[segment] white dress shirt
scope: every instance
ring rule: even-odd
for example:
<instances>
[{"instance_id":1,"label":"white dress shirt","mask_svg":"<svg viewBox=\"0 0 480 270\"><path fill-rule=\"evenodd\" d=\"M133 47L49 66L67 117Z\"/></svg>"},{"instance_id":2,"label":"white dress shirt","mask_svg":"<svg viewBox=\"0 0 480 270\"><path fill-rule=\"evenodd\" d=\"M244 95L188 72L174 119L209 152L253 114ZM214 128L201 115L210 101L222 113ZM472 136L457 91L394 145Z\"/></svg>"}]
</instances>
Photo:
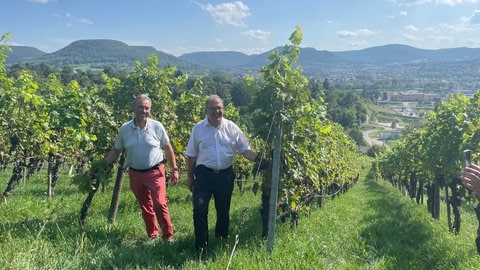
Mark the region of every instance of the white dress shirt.
<instances>
[{"instance_id":1,"label":"white dress shirt","mask_svg":"<svg viewBox=\"0 0 480 270\"><path fill-rule=\"evenodd\" d=\"M209 168L219 170L225 169L232 166L235 154L242 153L250 148L248 141L238 126L230 120L223 118L220 124L216 128L209 123L207 118L197 123L194 127L193 127L186 151L186 155L192 157L197 157L196 165L203 165Z\"/></svg>"}]
</instances>

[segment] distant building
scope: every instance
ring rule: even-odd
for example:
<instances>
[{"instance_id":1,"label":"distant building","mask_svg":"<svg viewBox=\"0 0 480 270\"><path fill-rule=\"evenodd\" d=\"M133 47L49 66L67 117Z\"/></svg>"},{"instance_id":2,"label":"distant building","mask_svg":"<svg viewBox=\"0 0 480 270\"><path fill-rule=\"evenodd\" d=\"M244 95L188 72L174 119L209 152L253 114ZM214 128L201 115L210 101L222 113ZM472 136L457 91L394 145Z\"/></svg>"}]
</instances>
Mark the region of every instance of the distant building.
<instances>
[{"instance_id":1,"label":"distant building","mask_svg":"<svg viewBox=\"0 0 480 270\"><path fill-rule=\"evenodd\" d=\"M399 93L395 92L391 92L388 97L390 101L407 102L419 102L417 101L428 102L439 101L442 97L438 94L431 93L413 92L401 92Z\"/></svg>"}]
</instances>

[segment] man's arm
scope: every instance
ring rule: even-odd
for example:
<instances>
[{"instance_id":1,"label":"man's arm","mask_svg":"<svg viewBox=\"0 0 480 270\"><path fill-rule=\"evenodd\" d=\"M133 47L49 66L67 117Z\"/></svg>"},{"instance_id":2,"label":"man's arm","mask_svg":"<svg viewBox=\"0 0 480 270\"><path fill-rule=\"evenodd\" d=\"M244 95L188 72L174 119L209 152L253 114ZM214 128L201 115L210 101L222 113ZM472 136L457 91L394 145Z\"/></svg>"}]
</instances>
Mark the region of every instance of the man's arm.
<instances>
[{"instance_id":1,"label":"man's arm","mask_svg":"<svg viewBox=\"0 0 480 270\"><path fill-rule=\"evenodd\" d=\"M178 181L179 177L179 173L178 168L176 164L176 160L173 148L170 143L168 143L164 145L163 148L165 151L166 156L167 160L167 163L170 164L171 174L171 183L175 185Z\"/></svg>"},{"instance_id":2,"label":"man's arm","mask_svg":"<svg viewBox=\"0 0 480 270\"><path fill-rule=\"evenodd\" d=\"M241 154L247 159L254 162L256 161L258 155L258 158L260 158L257 153L256 153L252 150L250 149L248 149L242 153Z\"/></svg>"},{"instance_id":3,"label":"man's arm","mask_svg":"<svg viewBox=\"0 0 480 270\"><path fill-rule=\"evenodd\" d=\"M190 191L193 192L194 179L194 175L196 164L197 159L198 158L194 157L187 156L187 186Z\"/></svg>"},{"instance_id":4,"label":"man's arm","mask_svg":"<svg viewBox=\"0 0 480 270\"><path fill-rule=\"evenodd\" d=\"M121 151L114 148L113 148L106 154L104 159L106 160L108 164L113 165L113 164L118 158L121 152Z\"/></svg>"},{"instance_id":5,"label":"man's arm","mask_svg":"<svg viewBox=\"0 0 480 270\"><path fill-rule=\"evenodd\" d=\"M250 149L248 149L242 153L243 156L249 160L255 162L255 164L253 170L253 171L255 174L266 169L270 166L270 161L266 158Z\"/></svg>"}]
</instances>

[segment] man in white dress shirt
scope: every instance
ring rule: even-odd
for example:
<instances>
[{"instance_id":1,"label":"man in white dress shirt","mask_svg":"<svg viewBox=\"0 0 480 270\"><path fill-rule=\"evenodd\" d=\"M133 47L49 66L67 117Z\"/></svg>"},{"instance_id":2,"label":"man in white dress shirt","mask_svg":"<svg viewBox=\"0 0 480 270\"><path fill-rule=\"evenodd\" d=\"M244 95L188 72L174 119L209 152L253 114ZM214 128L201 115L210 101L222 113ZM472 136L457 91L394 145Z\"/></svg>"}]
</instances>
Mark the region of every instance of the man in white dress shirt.
<instances>
[{"instance_id":1,"label":"man in white dress shirt","mask_svg":"<svg viewBox=\"0 0 480 270\"><path fill-rule=\"evenodd\" d=\"M195 236L195 249L200 250L207 248L208 238L208 209L210 200L213 194L217 217L215 229L215 237L222 239L228 238L230 218L229 212L234 183L234 173L232 166L235 154L240 154L251 161L259 161L260 155L251 150L248 141L238 126L230 120L223 118L223 101L218 95L210 95L206 101L206 118L198 123L193 127L186 151L187 159L187 186L193 194L193 213Z\"/></svg>"}]
</instances>

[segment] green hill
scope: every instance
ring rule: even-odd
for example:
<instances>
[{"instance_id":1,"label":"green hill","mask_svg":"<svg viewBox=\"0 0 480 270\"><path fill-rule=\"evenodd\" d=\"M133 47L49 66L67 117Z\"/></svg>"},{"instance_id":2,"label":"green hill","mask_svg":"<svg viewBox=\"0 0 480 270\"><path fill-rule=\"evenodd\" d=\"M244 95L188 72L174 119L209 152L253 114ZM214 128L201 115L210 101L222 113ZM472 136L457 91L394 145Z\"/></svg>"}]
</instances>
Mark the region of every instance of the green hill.
<instances>
[{"instance_id":1,"label":"green hill","mask_svg":"<svg viewBox=\"0 0 480 270\"><path fill-rule=\"evenodd\" d=\"M180 69L189 69L194 68L194 65L171 55L161 52L150 46L130 46L120 41L103 39L96 39L92 40L81 40L73 42L69 45L53 53L45 53L35 58L29 58L20 62L28 62L32 64L39 64L43 63L55 68L61 68L64 66L73 66L78 68L93 69L102 69L109 67L120 70L130 70L134 68L136 61L145 62L148 56L153 55L157 55L159 59L159 66L175 66Z\"/></svg>"},{"instance_id":2,"label":"green hill","mask_svg":"<svg viewBox=\"0 0 480 270\"><path fill-rule=\"evenodd\" d=\"M28 46L9 46L11 50L5 52L8 57L6 60L6 65L11 64L24 62L33 61L33 60L46 54L46 53L36 48Z\"/></svg>"}]
</instances>

